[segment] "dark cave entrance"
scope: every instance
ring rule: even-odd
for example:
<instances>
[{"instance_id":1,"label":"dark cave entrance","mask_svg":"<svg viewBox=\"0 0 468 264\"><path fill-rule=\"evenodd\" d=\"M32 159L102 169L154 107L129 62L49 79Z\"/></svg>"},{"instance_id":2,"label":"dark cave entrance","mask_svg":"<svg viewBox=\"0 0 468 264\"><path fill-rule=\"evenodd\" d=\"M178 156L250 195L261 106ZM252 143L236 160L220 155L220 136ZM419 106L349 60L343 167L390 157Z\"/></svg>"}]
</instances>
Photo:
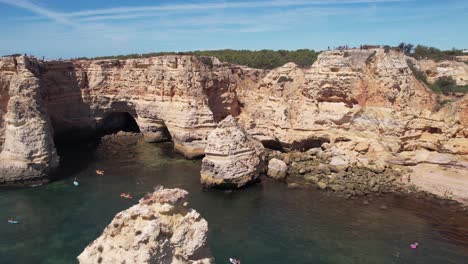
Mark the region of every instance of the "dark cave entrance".
<instances>
[{"instance_id":1,"label":"dark cave entrance","mask_svg":"<svg viewBox=\"0 0 468 264\"><path fill-rule=\"evenodd\" d=\"M107 115L99 122L95 128L77 132L72 129L55 136L55 145L60 158L60 166L56 172L49 178L56 180L66 178L70 175L75 174L81 171L98 158L96 150L101 143L102 137L122 131L136 133L141 133L140 129L134 117L129 112L114 112ZM127 145L136 142L137 137L124 137L120 141L117 138L116 144L112 144L114 149L125 149Z\"/></svg>"},{"instance_id":2,"label":"dark cave entrance","mask_svg":"<svg viewBox=\"0 0 468 264\"><path fill-rule=\"evenodd\" d=\"M280 141L276 140L263 140L261 142L265 148L282 152L284 153L285 151Z\"/></svg>"},{"instance_id":3,"label":"dark cave entrance","mask_svg":"<svg viewBox=\"0 0 468 264\"><path fill-rule=\"evenodd\" d=\"M120 131L126 132L141 133L140 129L134 117L130 113L126 112L115 112L106 116L97 126L97 131L100 136L112 134L116 133Z\"/></svg>"},{"instance_id":4,"label":"dark cave entrance","mask_svg":"<svg viewBox=\"0 0 468 264\"><path fill-rule=\"evenodd\" d=\"M296 150L302 152L304 152L310 149L314 148L318 148L322 146L322 145L326 143L330 143L330 139L323 137L312 137L314 138L309 138L299 141L295 141L290 145L291 150Z\"/></svg>"}]
</instances>

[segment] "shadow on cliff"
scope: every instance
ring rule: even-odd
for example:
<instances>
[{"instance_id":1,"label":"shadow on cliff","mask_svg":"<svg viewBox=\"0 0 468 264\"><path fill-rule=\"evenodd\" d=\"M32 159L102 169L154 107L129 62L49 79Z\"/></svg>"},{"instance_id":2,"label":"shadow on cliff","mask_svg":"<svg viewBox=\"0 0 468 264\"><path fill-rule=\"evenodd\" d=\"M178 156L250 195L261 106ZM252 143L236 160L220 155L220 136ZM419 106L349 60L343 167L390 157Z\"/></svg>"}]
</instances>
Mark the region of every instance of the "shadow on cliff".
<instances>
[{"instance_id":1,"label":"shadow on cliff","mask_svg":"<svg viewBox=\"0 0 468 264\"><path fill-rule=\"evenodd\" d=\"M140 129L135 119L136 111L125 102L112 102L106 111L91 108L91 102L96 99L89 95L88 77L85 71L71 62L57 61L44 63L40 69L41 92L47 112L50 118L54 136L55 146L60 157L60 165L56 172L51 176L51 180L62 179L83 170L96 158L95 153L100 141L101 137L121 131L127 132L140 133Z\"/></svg>"}]
</instances>

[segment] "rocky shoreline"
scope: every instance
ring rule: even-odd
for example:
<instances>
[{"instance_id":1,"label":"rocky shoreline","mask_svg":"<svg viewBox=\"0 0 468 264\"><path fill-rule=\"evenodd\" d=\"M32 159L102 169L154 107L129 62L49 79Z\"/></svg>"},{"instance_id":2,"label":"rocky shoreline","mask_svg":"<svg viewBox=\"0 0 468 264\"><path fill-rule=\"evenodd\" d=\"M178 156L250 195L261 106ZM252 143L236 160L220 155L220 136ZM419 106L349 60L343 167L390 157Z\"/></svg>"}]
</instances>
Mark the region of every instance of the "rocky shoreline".
<instances>
[{"instance_id":1,"label":"rocky shoreline","mask_svg":"<svg viewBox=\"0 0 468 264\"><path fill-rule=\"evenodd\" d=\"M59 136L72 141L71 135L77 131L89 131L97 135L117 129L127 128L142 135L149 142L172 141L175 149L190 158L205 156L202 168L202 181L208 186L228 185L238 188L255 181L265 170L274 178L302 179L293 185L311 185L341 193L349 197L375 193L398 191L402 184L414 184L416 188L468 204L468 95L442 107L436 99L436 94L417 78L408 63L410 58L399 51L376 49L325 50L310 68L301 68L291 62L270 71L250 68L221 62L215 58L201 58L196 56L178 55L122 60L105 60L41 61L23 56L0 58L1 129L0 184L7 184L36 179L49 179L60 165L55 138ZM436 72L424 62L414 61L415 67L431 69L428 74L437 75L453 73L460 82L465 70L449 63L443 64L445 70ZM260 152L269 151L266 157Z\"/></svg>"}]
</instances>

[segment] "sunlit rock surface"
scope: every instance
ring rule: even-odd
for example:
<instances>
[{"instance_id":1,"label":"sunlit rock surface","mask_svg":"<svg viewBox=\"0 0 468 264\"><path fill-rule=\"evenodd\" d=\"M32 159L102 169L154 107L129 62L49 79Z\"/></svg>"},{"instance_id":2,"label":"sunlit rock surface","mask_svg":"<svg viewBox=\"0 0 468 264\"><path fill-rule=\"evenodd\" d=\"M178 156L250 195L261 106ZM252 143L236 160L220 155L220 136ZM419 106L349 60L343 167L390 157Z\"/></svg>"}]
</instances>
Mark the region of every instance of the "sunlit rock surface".
<instances>
[{"instance_id":1,"label":"sunlit rock surface","mask_svg":"<svg viewBox=\"0 0 468 264\"><path fill-rule=\"evenodd\" d=\"M143 264L169 263L176 264L205 264L214 263L207 241L208 223L198 212L187 207L186 198L189 193L180 189L161 189L140 199L139 203L124 211L117 214L110 224L106 227L101 236L94 241L77 257L80 264L112 263Z\"/></svg>"},{"instance_id":2,"label":"sunlit rock surface","mask_svg":"<svg viewBox=\"0 0 468 264\"><path fill-rule=\"evenodd\" d=\"M256 180L264 170L263 151L263 146L258 142L251 138L239 125L233 116L229 116L220 122L217 128L210 133L207 146L205 150L206 155L202 162L201 177L201 183L205 186L209 187L232 188L240 188Z\"/></svg>"}]
</instances>

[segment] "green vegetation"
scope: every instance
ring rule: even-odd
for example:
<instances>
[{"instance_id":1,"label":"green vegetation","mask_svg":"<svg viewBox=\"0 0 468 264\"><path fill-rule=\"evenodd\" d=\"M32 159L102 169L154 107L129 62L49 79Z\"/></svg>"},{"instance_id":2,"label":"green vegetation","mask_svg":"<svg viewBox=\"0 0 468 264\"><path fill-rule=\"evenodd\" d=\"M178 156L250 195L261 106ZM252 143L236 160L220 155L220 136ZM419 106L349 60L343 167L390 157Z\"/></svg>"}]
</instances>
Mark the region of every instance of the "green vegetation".
<instances>
[{"instance_id":1,"label":"green vegetation","mask_svg":"<svg viewBox=\"0 0 468 264\"><path fill-rule=\"evenodd\" d=\"M443 94L456 93L468 93L468 85L461 86L456 84L456 81L452 77L448 76L443 76L436 80L433 84L429 83L425 74L421 71L417 69L411 60L407 60L408 65L417 79L423 83L433 91L438 94L443 93Z\"/></svg>"},{"instance_id":2,"label":"green vegetation","mask_svg":"<svg viewBox=\"0 0 468 264\"><path fill-rule=\"evenodd\" d=\"M409 54L410 54L413 49L414 45L409 43L405 43L403 42L398 45L398 49L403 52L403 53L408 55Z\"/></svg>"},{"instance_id":3,"label":"green vegetation","mask_svg":"<svg viewBox=\"0 0 468 264\"><path fill-rule=\"evenodd\" d=\"M413 53L409 54L413 57L417 59L429 59L433 60L437 62L443 60L449 60L454 58L454 56L459 56L464 55L462 51L462 50L454 48L451 50L447 50L443 51L439 49L433 47L429 47L421 45L417 45Z\"/></svg>"},{"instance_id":4,"label":"green vegetation","mask_svg":"<svg viewBox=\"0 0 468 264\"><path fill-rule=\"evenodd\" d=\"M277 82L279 83L292 82L293 82L293 79L289 77L285 76L281 76L278 80Z\"/></svg>"},{"instance_id":5,"label":"green vegetation","mask_svg":"<svg viewBox=\"0 0 468 264\"><path fill-rule=\"evenodd\" d=\"M452 100L446 99L445 100L439 101L439 104L442 106L444 106L448 104L454 102Z\"/></svg>"},{"instance_id":6,"label":"green vegetation","mask_svg":"<svg viewBox=\"0 0 468 264\"><path fill-rule=\"evenodd\" d=\"M296 64L300 67L309 67L315 62L319 53L313 50L303 49L293 51L283 50L262 50L258 51L242 50L233 50L228 49L224 50L202 51L176 52L165 52L141 54L135 54L112 56L90 58L93 59L118 59L143 58L167 55L194 55L202 57L212 56L217 58L223 62L249 66L250 67L262 69L273 69L282 66L288 62L292 62ZM89 58L83 57L77 59L91 59Z\"/></svg>"},{"instance_id":7,"label":"green vegetation","mask_svg":"<svg viewBox=\"0 0 468 264\"><path fill-rule=\"evenodd\" d=\"M5 55L1 56L4 57L18 57L22 55L23 54L16 53L15 54Z\"/></svg>"},{"instance_id":8,"label":"green vegetation","mask_svg":"<svg viewBox=\"0 0 468 264\"><path fill-rule=\"evenodd\" d=\"M206 65L210 67L213 67L213 62L211 57L200 57L201 62Z\"/></svg>"}]
</instances>

